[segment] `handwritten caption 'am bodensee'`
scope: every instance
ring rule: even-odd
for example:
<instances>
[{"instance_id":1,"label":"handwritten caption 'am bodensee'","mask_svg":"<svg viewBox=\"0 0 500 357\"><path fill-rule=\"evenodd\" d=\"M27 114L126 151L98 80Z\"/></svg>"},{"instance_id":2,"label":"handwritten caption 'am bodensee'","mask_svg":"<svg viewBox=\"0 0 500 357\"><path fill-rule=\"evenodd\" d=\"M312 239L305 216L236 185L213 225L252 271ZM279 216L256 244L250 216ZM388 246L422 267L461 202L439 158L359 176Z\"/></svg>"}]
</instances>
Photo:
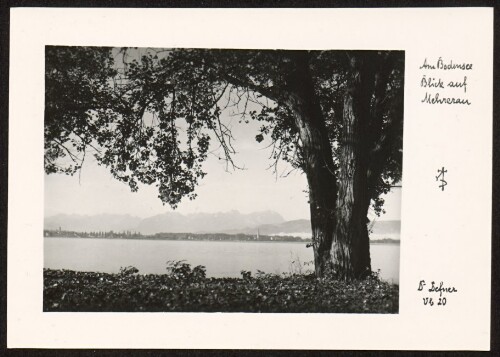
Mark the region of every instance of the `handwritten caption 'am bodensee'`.
<instances>
[{"instance_id":1,"label":"handwritten caption 'am bodensee'","mask_svg":"<svg viewBox=\"0 0 500 357\"><path fill-rule=\"evenodd\" d=\"M425 95L421 102L425 104L429 104L433 105L437 104L460 105L471 105L471 101L467 98L468 82L467 74L473 70L473 63L458 63L452 60L446 60L440 57L436 60L430 60L426 57L419 69L424 72L421 77L420 83L420 87L425 88Z\"/></svg>"}]
</instances>

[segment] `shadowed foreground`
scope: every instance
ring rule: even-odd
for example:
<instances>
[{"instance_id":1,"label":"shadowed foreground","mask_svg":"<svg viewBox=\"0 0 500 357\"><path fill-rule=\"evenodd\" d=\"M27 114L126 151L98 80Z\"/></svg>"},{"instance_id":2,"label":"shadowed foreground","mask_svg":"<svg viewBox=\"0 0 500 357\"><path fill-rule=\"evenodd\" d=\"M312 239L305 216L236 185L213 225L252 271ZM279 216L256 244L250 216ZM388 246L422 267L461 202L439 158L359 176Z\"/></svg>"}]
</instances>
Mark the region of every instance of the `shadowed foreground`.
<instances>
[{"instance_id":1,"label":"shadowed foreground","mask_svg":"<svg viewBox=\"0 0 500 357\"><path fill-rule=\"evenodd\" d=\"M341 313L398 313L399 287L380 280L375 274L365 280L347 283L329 279L318 280L312 275L275 275L259 273L253 278L249 272L242 272L242 278L205 278L205 268L200 266L191 269L189 265L178 262L167 268L168 274L160 275L150 274L141 276L134 267L125 268L118 274L114 274L44 269L43 311L145 312L318 312Z\"/></svg>"}]
</instances>

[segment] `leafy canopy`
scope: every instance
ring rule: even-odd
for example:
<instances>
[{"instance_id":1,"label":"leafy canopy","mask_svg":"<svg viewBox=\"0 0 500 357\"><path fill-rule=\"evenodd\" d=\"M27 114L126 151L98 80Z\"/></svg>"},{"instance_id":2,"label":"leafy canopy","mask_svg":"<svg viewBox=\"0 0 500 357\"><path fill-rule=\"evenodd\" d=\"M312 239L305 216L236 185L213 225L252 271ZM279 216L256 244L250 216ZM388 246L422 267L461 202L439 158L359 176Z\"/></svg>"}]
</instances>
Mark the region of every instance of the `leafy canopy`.
<instances>
[{"instance_id":1,"label":"leafy canopy","mask_svg":"<svg viewBox=\"0 0 500 357\"><path fill-rule=\"evenodd\" d=\"M281 160L288 162L296 169L303 169L302 145L293 120L293 113L287 104L286 72L291 70L290 51L273 50L159 49L72 47L48 47L46 51L45 167L47 174L58 172L73 174L81 168L86 152L91 152L99 164L107 166L115 178L128 184L133 191L138 190L138 182L157 185L161 201L175 207L184 196L194 200L197 182L205 176L202 166L214 141L219 146L225 161L235 167L231 157L235 152L231 130L221 119L222 112L229 107L236 106L242 111L242 121L257 120L262 124L255 138L260 142L267 136L272 140L272 158L275 166ZM384 71L380 71L372 105L372 114L369 141L371 159L375 164L370 191L379 213L383 202L378 196L401 178L403 60L400 53L365 51L369 60L376 61ZM342 126L342 99L347 86L349 70L349 51L306 51L317 98L321 106L335 162L339 145L339 132Z\"/></svg>"}]
</instances>

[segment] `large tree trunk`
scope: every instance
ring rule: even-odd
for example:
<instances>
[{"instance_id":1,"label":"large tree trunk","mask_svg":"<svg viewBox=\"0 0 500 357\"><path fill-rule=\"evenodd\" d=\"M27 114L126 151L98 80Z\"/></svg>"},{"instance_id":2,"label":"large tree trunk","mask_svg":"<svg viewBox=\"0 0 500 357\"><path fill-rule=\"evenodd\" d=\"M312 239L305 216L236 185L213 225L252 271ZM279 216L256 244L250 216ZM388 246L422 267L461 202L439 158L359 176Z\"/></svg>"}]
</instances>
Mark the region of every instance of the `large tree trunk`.
<instances>
[{"instance_id":1,"label":"large tree trunk","mask_svg":"<svg viewBox=\"0 0 500 357\"><path fill-rule=\"evenodd\" d=\"M335 172L331 146L329 140L321 107L316 97L308 63L308 54L304 52L297 52L292 54L293 66L287 77L287 91L285 100L287 104L295 114L295 126L298 132L302 146L301 149L303 157L303 169L307 177L309 189L309 198L315 267L315 272L318 277L323 277L330 268L331 259L330 254L332 239L335 228L335 207L337 191Z\"/></svg>"},{"instance_id":2,"label":"large tree trunk","mask_svg":"<svg viewBox=\"0 0 500 357\"><path fill-rule=\"evenodd\" d=\"M361 63L356 56L350 58L353 71L343 102L342 125L339 143L339 157L338 190L336 206L336 215L337 223L333 235L331 253L333 274L337 277L343 279L362 278L371 273L371 268L368 231L367 226L367 216L370 200L368 189L368 164L369 143L367 130L370 119L370 103L373 92L373 73L371 63ZM364 61L370 61L366 56Z\"/></svg>"},{"instance_id":3,"label":"large tree trunk","mask_svg":"<svg viewBox=\"0 0 500 357\"><path fill-rule=\"evenodd\" d=\"M231 75L226 75L228 82L257 91L282 105L286 105L294 114L293 125L300 139L301 147L301 167L306 174L309 187L309 200L316 276L321 277L330 272L342 279L362 278L371 272L367 216L370 199L373 195L369 188L376 185L371 182L381 175L381 168L374 171L374 165L369 165L369 154L373 147L373 140L386 141L381 138L382 110L371 113L371 107L381 108L382 96L386 89L391 67L384 67L376 57L380 55L375 52L371 54L349 52L351 61L350 82L344 98L341 131L335 160L339 163L334 162L332 147L327 131L325 119L319 100L316 95L307 51L282 51L275 81L272 85L258 86L251 78L239 79ZM371 120L374 115L379 121Z\"/></svg>"}]
</instances>

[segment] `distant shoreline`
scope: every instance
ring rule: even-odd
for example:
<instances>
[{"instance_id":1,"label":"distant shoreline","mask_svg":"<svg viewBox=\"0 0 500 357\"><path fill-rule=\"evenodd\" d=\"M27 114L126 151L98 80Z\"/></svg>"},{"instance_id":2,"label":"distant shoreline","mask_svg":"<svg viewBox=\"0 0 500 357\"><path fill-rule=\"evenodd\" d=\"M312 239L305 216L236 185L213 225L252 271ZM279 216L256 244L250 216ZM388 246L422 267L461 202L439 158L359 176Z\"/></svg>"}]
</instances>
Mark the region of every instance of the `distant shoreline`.
<instances>
[{"instance_id":1,"label":"distant shoreline","mask_svg":"<svg viewBox=\"0 0 500 357\"><path fill-rule=\"evenodd\" d=\"M139 238L137 237L86 237L72 236L74 237L66 236L62 237L58 236L44 236L44 238L71 239L84 239L107 240L135 240L142 241L146 240L151 241L168 241L191 242L202 242L225 243L227 242L232 243L296 243L298 244L311 243L311 239L305 239L301 241L293 240L288 241L286 240L220 240L198 239L176 239L148 237ZM398 245L400 244L400 240L391 239L391 238L384 239L370 240L370 244L391 244Z\"/></svg>"}]
</instances>

